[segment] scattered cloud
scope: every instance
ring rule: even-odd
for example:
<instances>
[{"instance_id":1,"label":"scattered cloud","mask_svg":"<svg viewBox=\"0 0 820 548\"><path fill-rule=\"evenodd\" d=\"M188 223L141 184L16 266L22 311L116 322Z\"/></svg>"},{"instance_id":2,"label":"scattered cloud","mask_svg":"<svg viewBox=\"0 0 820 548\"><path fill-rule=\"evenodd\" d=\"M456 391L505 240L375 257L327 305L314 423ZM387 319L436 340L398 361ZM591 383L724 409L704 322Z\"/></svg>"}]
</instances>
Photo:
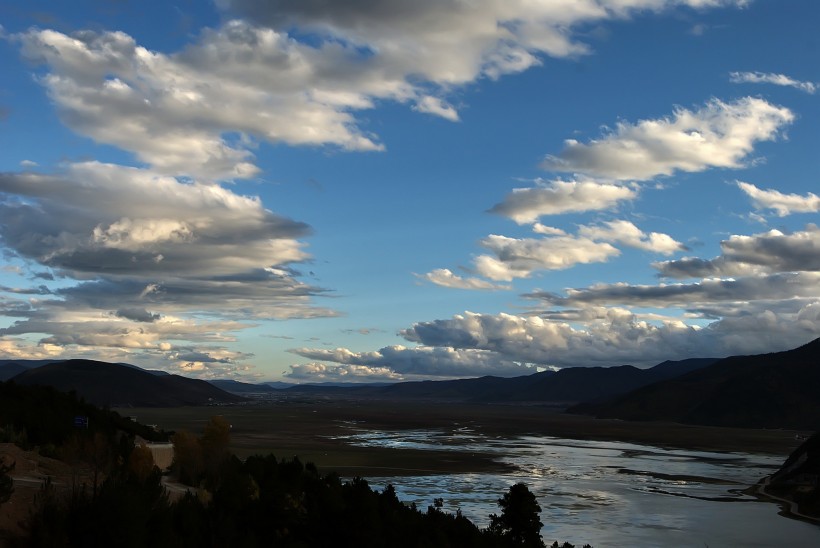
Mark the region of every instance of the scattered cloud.
<instances>
[{"instance_id":1,"label":"scattered cloud","mask_svg":"<svg viewBox=\"0 0 820 548\"><path fill-rule=\"evenodd\" d=\"M20 166L25 169L36 167L38 166L38 163L34 161L25 159L27 160L23 160L20 162Z\"/></svg>"},{"instance_id":2,"label":"scattered cloud","mask_svg":"<svg viewBox=\"0 0 820 548\"><path fill-rule=\"evenodd\" d=\"M601 210L613 208L620 202L634 200L638 195L638 190L634 187L587 179L566 181L562 180L546 181L538 179L535 187L514 189L502 202L492 207L490 211L510 218L519 224L533 223L543 216Z\"/></svg>"},{"instance_id":3,"label":"scattered cloud","mask_svg":"<svg viewBox=\"0 0 820 548\"><path fill-rule=\"evenodd\" d=\"M810 94L814 94L820 87L817 83L813 82L803 81L796 80L783 74L756 72L730 72L730 81L734 83L760 83L771 84L781 86L792 87Z\"/></svg>"},{"instance_id":4,"label":"scattered cloud","mask_svg":"<svg viewBox=\"0 0 820 548\"><path fill-rule=\"evenodd\" d=\"M620 220L607 222L597 225L581 226L577 235L568 235L562 230L535 223L533 231L547 237L517 239L499 235L490 235L479 243L495 255L480 255L473 260L476 273L493 280L510 281L516 278L526 278L541 270L562 270L581 264L605 262L621 254L620 250L611 244L615 243L644 250L668 255L687 248L666 234L654 232L646 234L629 221Z\"/></svg>"},{"instance_id":5,"label":"scattered cloud","mask_svg":"<svg viewBox=\"0 0 820 548\"><path fill-rule=\"evenodd\" d=\"M581 264L604 262L621 253L618 249L606 242L597 242L588 238L563 235L545 238L527 238L519 239L498 235L490 235L479 242L483 247L493 252L495 256L481 255L474 259L475 270L482 276L498 281L510 281L516 278L526 278L540 270L563 270Z\"/></svg>"},{"instance_id":6,"label":"scattered cloud","mask_svg":"<svg viewBox=\"0 0 820 548\"><path fill-rule=\"evenodd\" d=\"M508 290L512 288L509 285L497 284L473 277L462 277L455 274L448 269L437 269L423 275L415 274L418 278L426 280L436 285L452 288L474 290L488 290L492 291L499 290Z\"/></svg>"},{"instance_id":7,"label":"scattered cloud","mask_svg":"<svg viewBox=\"0 0 820 548\"><path fill-rule=\"evenodd\" d=\"M771 104L762 99L747 97L729 103L714 99L698 110L678 108L671 117L640 121L635 124L620 122L611 132L600 139L584 144L574 139L567 140L563 151L555 156L547 156L542 165L546 170L581 173L591 176L620 180L647 180L660 175L671 175L677 171L698 172L710 168L741 168L757 141L774 140L782 128L794 120L794 115L789 109Z\"/></svg>"},{"instance_id":8,"label":"scattered cloud","mask_svg":"<svg viewBox=\"0 0 820 548\"><path fill-rule=\"evenodd\" d=\"M484 77L497 78L540 64L541 55L561 58L589 54L590 48L576 38L575 27L683 6L706 7L741 6L742 0L622 0L604 3L594 0L541 3L486 0L476 3L382 0L367 3L285 2L268 3L257 0L220 0L217 4L226 14L220 27L203 29L192 43L173 53L151 51L124 32L79 31L70 35L53 30L32 29L8 37L20 44L24 57L46 69L38 79L45 86L67 125L79 133L134 153L138 159L163 173L215 180L253 177L259 173L252 151L258 141L314 146L329 145L346 150L383 150L378 138L362 129L355 113L384 100L410 104L415 110L457 121L460 115L445 97L455 89Z\"/></svg>"},{"instance_id":9,"label":"scattered cloud","mask_svg":"<svg viewBox=\"0 0 820 548\"><path fill-rule=\"evenodd\" d=\"M594 240L618 243L635 248L667 255L686 249L684 245L666 234L655 232L646 234L631 222L623 220L617 220L603 223L599 225L583 226L579 228L579 235Z\"/></svg>"},{"instance_id":10,"label":"scattered cloud","mask_svg":"<svg viewBox=\"0 0 820 548\"><path fill-rule=\"evenodd\" d=\"M737 182L738 187L750 197L755 208L759 210L768 209L774 210L778 216L783 217L795 213L811 213L820 212L820 197L815 194L810 192L805 195L791 194L784 194L775 190L767 190L761 189L752 184L740 181Z\"/></svg>"}]
</instances>

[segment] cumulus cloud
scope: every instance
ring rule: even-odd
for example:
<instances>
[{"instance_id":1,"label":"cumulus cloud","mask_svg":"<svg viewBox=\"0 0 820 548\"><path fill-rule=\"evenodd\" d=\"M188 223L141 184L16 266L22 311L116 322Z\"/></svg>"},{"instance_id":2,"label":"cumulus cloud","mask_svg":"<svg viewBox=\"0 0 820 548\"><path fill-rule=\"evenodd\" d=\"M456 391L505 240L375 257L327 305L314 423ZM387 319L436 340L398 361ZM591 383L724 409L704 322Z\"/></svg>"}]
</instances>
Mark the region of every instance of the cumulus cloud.
<instances>
[{"instance_id":1,"label":"cumulus cloud","mask_svg":"<svg viewBox=\"0 0 820 548\"><path fill-rule=\"evenodd\" d=\"M347 383L366 382L397 382L406 380L404 376L395 372L388 367L375 367L356 365L349 365L313 363L293 364L289 366L289 371L284 375L289 379L297 381L320 382L343 382Z\"/></svg>"},{"instance_id":2,"label":"cumulus cloud","mask_svg":"<svg viewBox=\"0 0 820 548\"><path fill-rule=\"evenodd\" d=\"M796 80L786 75L773 73L756 72L730 72L730 81L734 83L763 83L796 88L810 94L814 94L818 88L818 84L813 82L803 81Z\"/></svg>"},{"instance_id":3,"label":"cumulus cloud","mask_svg":"<svg viewBox=\"0 0 820 548\"><path fill-rule=\"evenodd\" d=\"M423 275L416 274L416 276L439 286L452 288L474 290L508 290L512 288L509 285L497 284L473 277L462 277L455 274L448 269L437 269Z\"/></svg>"},{"instance_id":4,"label":"cumulus cloud","mask_svg":"<svg viewBox=\"0 0 820 548\"><path fill-rule=\"evenodd\" d=\"M773 311L764 304L754 308L744 308L743 313L716 321L706 327L693 326L681 321L648 322L625 309L617 308L597 309L594 315L587 315L582 329L568 322L551 320L535 316L498 315L466 312L450 319L416 323L402 333L408 340L428 345L451 346L455 348L488 350L509 359L550 366L562 367L630 364L640 366L649 366L668 359L683 359L695 356L716 357L744 353L768 352L793 348L820 336L820 301L816 299L807 301L790 301L788 310Z\"/></svg>"},{"instance_id":5,"label":"cumulus cloud","mask_svg":"<svg viewBox=\"0 0 820 548\"><path fill-rule=\"evenodd\" d=\"M783 217L795 213L812 213L820 211L820 197L810 191L807 195L791 194L784 194L775 190L767 190L761 189L752 184L740 181L737 182L738 187L750 197L755 208L759 210L766 209L774 210L778 216Z\"/></svg>"},{"instance_id":6,"label":"cumulus cloud","mask_svg":"<svg viewBox=\"0 0 820 548\"><path fill-rule=\"evenodd\" d=\"M703 277L730 276L740 276L759 273L810 271L820 271L820 228L810 223L804 230L786 234L778 230L771 230L767 232L750 236L735 235L721 242L721 255L712 259L688 258L672 261L660 262L653 265L659 272L660 276L677 279Z\"/></svg>"},{"instance_id":7,"label":"cumulus cloud","mask_svg":"<svg viewBox=\"0 0 820 548\"><path fill-rule=\"evenodd\" d=\"M515 376L536 372L532 368L513 360L507 359L491 351L480 349L461 349L438 345L434 347L423 346L409 347L396 345L369 352L354 352L345 348L328 349L296 348L288 351L315 361L373 368L384 368L401 376L414 375L445 377L476 377L490 374L501 376Z\"/></svg>"},{"instance_id":8,"label":"cumulus cloud","mask_svg":"<svg viewBox=\"0 0 820 548\"><path fill-rule=\"evenodd\" d=\"M490 211L510 218L519 224L534 223L542 216L610 209L623 201L633 200L638 196L637 188L588 179L565 181L561 180L545 181L538 179L535 187L514 189L502 202L492 207Z\"/></svg>"},{"instance_id":9,"label":"cumulus cloud","mask_svg":"<svg viewBox=\"0 0 820 548\"><path fill-rule=\"evenodd\" d=\"M638 121L635 125L621 121L608 135L585 144L573 139L566 140L564 151L555 156L548 156L542 165L547 170L573 172L619 180L646 180L661 175L671 175L677 171L696 172L711 168L741 168L757 142L775 139L782 128L793 121L794 115L789 109L771 104L762 99L747 97L728 103L714 99L698 110L677 109L671 117Z\"/></svg>"},{"instance_id":10,"label":"cumulus cloud","mask_svg":"<svg viewBox=\"0 0 820 548\"><path fill-rule=\"evenodd\" d=\"M259 173L251 151L255 141L282 142L292 145L334 145L346 150L382 150L379 139L360 128L355 113L383 99L410 104L417 110L457 121L458 113L445 97L452 89L483 77L496 78L540 64L539 56L567 57L588 53L590 48L576 39L575 30L578 26L686 5L698 7L742 6L742 0L620 0L613 2L566 0L544 3L518 1L484 0L475 3L383 0L360 2L264 2L257 0L219 0L227 19L219 28L205 29L182 50L167 54L147 49L126 33L81 31L69 35L53 30L34 29L12 36L28 59L46 67L40 79L71 129L97 140L133 152L142 161L163 172L214 180L249 177Z\"/></svg>"}]
</instances>

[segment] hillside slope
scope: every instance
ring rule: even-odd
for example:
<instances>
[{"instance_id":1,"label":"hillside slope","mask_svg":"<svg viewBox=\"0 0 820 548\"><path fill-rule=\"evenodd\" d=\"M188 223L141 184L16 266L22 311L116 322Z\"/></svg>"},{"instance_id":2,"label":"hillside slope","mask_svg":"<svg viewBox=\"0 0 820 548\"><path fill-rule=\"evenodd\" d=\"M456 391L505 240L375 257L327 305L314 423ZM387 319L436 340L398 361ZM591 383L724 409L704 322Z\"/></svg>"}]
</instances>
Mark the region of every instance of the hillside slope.
<instances>
[{"instance_id":1,"label":"hillside slope","mask_svg":"<svg viewBox=\"0 0 820 548\"><path fill-rule=\"evenodd\" d=\"M225 403L241 401L240 397L230 394L202 380L191 379L175 375L157 375L131 366L88 360L67 360L49 364L25 371L12 378L13 382L23 385L35 385L50 386L61 391L74 391L88 401L98 405L107 405L112 407L133 406L148 406L165 407L191 405L202 405L210 403Z\"/></svg>"}]
</instances>

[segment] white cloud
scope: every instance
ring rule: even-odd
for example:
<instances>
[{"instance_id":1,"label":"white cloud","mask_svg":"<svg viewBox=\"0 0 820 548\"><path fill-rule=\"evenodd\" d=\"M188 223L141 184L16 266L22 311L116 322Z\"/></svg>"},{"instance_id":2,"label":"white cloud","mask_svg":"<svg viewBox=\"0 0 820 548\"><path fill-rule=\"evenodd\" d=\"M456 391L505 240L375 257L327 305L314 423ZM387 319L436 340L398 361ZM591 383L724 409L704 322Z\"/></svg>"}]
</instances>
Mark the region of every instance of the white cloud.
<instances>
[{"instance_id":1,"label":"white cloud","mask_svg":"<svg viewBox=\"0 0 820 548\"><path fill-rule=\"evenodd\" d=\"M532 226L532 231L537 234L552 236L562 236L567 234L565 231L556 227L548 226L544 225L540 223L534 223Z\"/></svg>"},{"instance_id":2,"label":"white cloud","mask_svg":"<svg viewBox=\"0 0 820 548\"><path fill-rule=\"evenodd\" d=\"M653 232L647 235L630 222L621 220L608 222L594 226L581 226L577 235L569 235L561 230L536 223L533 227L534 232L548 236L543 238L527 238L519 239L498 235L490 235L479 242L496 256L480 255L474 259L474 267L477 273L493 280L510 281L516 278L526 278L540 270L562 270L581 264L605 262L621 253L613 243L668 255L686 248L667 234Z\"/></svg>"},{"instance_id":3,"label":"white cloud","mask_svg":"<svg viewBox=\"0 0 820 548\"><path fill-rule=\"evenodd\" d=\"M794 115L789 109L771 104L762 99L747 97L730 103L714 99L697 111L678 108L671 117L640 121L635 124L620 122L610 134L586 144L573 139L567 140L563 151L556 156L548 156L541 166L549 170L571 172L622 180L646 180L661 175L671 175L677 171L696 172L711 168L741 168L757 141L774 140L782 128L794 120Z\"/></svg>"},{"instance_id":4,"label":"white cloud","mask_svg":"<svg viewBox=\"0 0 820 548\"><path fill-rule=\"evenodd\" d=\"M722 255L712 259L686 258L674 261L661 262L653 265L663 277L680 278L726 276L738 276L765 273L809 271L820 271L820 228L810 223L804 230L786 234L778 230L771 230L765 233L749 236L735 235L721 242Z\"/></svg>"},{"instance_id":5,"label":"white cloud","mask_svg":"<svg viewBox=\"0 0 820 548\"><path fill-rule=\"evenodd\" d=\"M814 94L818 89L818 84L813 82L803 81L796 80L783 74L756 72L730 72L730 81L734 83L763 83L796 88L810 94Z\"/></svg>"},{"instance_id":6,"label":"white cloud","mask_svg":"<svg viewBox=\"0 0 820 548\"><path fill-rule=\"evenodd\" d=\"M375 382L397 382L406 380L404 376L395 372L388 367L374 367L358 365L347 365L316 363L309 363L305 364L294 364L289 366L290 371L284 374L289 379L298 381L317 382L339 382L352 383Z\"/></svg>"},{"instance_id":7,"label":"white cloud","mask_svg":"<svg viewBox=\"0 0 820 548\"><path fill-rule=\"evenodd\" d=\"M775 190L763 190L750 183L736 181L738 187L750 197L755 208L759 210L764 209L771 209L776 211L779 217L783 217L795 213L809 213L820 212L820 197L815 194L810 192L805 195L791 194L784 194Z\"/></svg>"},{"instance_id":8,"label":"white cloud","mask_svg":"<svg viewBox=\"0 0 820 548\"><path fill-rule=\"evenodd\" d=\"M483 349L460 349L441 346L431 347L407 347L400 345L395 345L369 352L354 352L345 348L328 349L298 348L289 350L295 354L316 361L374 368L385 368L399 375L417 375L447 377L476 377L490 374L502 376L515 376L536 372L532 368Z\"/></svg>"},{"instance_id":9,"label":"white cloud","mask_svg":"<svg viewBox=\"0 0 820 548\"><path fill-rule=\"evenodd\" d=\"M619 255L620 251L607 242L596 242L588 238L569 236L559 236L538 239L532 238L517 239L498 235L490 235L479 242L483 247L493 252L496 256L482 255L475 258L474 265L477 272L484 277L499 281L510 281L516 278L527 278L534 272L540 270L560 270L583 264L607 261L611 257Z\"/></svg>"},{"instance_id":10,"label":"white cloud","mask_svg":"<svg viewBox=\"0 0 820 548\"><path fill-rule=\"evenodd\" d=\"M63 347L55 345L43 343L35 345L23 340L10 338L0 339L0 354L6 359L19 359L23 360L36 359L59 359L64 351Z\"/></svg>"},{"instance_id":11,"label":"white cloud","mask_svg":"<svg viewBox=\"0 0 820 548\"><path fill-rule=\"evenodd\" d=\"M454 122L459 120L458 112L450 105L441 99L433 96L424 96L418 100L414 108L414 110L425 113L436 115Z\"/></svg>"},{"instance_id":12,"label":"white cloud","mask_svg":"<svg viewBox=\"0 0 820 548\"><path fill-rule=\"evenodd\" d=\"M462 277L455 274L448 269L437 269L423 275L416 274L417 277L424 279L436 285L450 288L474 290L508 290L512 288L507 285L493 283L473 277Z\"/></svg>"},{"instance_id":13,"label":"white cloud","mask_svg":"<svg viewBox=\"0 0 820 548\"><path fill-rule=\"evenodd\" d=\"M587 179L567 181L560 180L546 181L538 179L535 187L514 189L502 202L492 207L490 211L510 218L520 224L536 222L541 216L609 209L615 207L619 202L633 200L638 196L637 188Z\"/></svg>"},{"instance_id":14,"label":"white cloud","mask_svg":"<svg viewBox=\"0 0 820 548\"><path fill-rule=\"evenodd\" d=\"M669 255L686 248L667 234L655 232L646 234L631 222L623 220L605 222L601 225L589 226L583 226L579 228L579 235L593 240L617 243L643 250Z\"/></svg>"}]
</instances>

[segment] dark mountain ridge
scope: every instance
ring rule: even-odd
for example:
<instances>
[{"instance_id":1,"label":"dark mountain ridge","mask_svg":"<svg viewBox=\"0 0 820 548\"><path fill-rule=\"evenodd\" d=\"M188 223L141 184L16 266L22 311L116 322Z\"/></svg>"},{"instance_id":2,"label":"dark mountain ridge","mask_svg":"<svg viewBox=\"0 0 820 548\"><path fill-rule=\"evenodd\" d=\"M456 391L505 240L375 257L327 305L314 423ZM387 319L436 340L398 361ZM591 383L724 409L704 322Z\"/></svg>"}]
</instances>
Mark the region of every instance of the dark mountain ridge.
<instances>
[{"instance_id":1,"label":"dark mountain ridge","mask_svg":"<svg viewBox=\"0 0 820 548\"><path fill-rule=\"evenodd\" d=\"M605 400L655 382L675 377L708 365L718 360L710 358L699 358L680 361L667 361L647 369L641 369L628 365L612 367L573 367L555 371L545 371L523 376L509 378L490 376L476 378L439 381L414 381L397 383L386 386L340 386L298 385L285 389L286 393L341 394L352 396L391 399L429 399L477 403L528 402L565 406L581 402Z\"/></svg>"},{"instance_id":2,"label":"dark mountain ridge","mask_svg":"<svg viewBox=\"0 0 820 548\"><path fill-rule=\"evenodd\" d=\"M643 387L603 404L582 404L568 410L575 413L590 414L602 418L617 418L625 420L657 420L706 425L769 428L816 429L820 424L820 338L793 350L757 355L728 357L703 368L680 376Z\"/></svg>"},{"instance_id":3,"label":"dark mountain ridge","mask_svg":"<svg viewBox=\"0 0 820 548\"><path fill-rule=\"evenodd\" d=\"M136 367L90 360L75 359L51 363L27 370L10 379L17 384L50 386L64 392L74 391L88 401L98 405L109 406L167 406L202 405L210 403L228 403L242 401L240 397L228 393L204 381L173 375L157 375Z\"/></svg>"}]
</instances>

